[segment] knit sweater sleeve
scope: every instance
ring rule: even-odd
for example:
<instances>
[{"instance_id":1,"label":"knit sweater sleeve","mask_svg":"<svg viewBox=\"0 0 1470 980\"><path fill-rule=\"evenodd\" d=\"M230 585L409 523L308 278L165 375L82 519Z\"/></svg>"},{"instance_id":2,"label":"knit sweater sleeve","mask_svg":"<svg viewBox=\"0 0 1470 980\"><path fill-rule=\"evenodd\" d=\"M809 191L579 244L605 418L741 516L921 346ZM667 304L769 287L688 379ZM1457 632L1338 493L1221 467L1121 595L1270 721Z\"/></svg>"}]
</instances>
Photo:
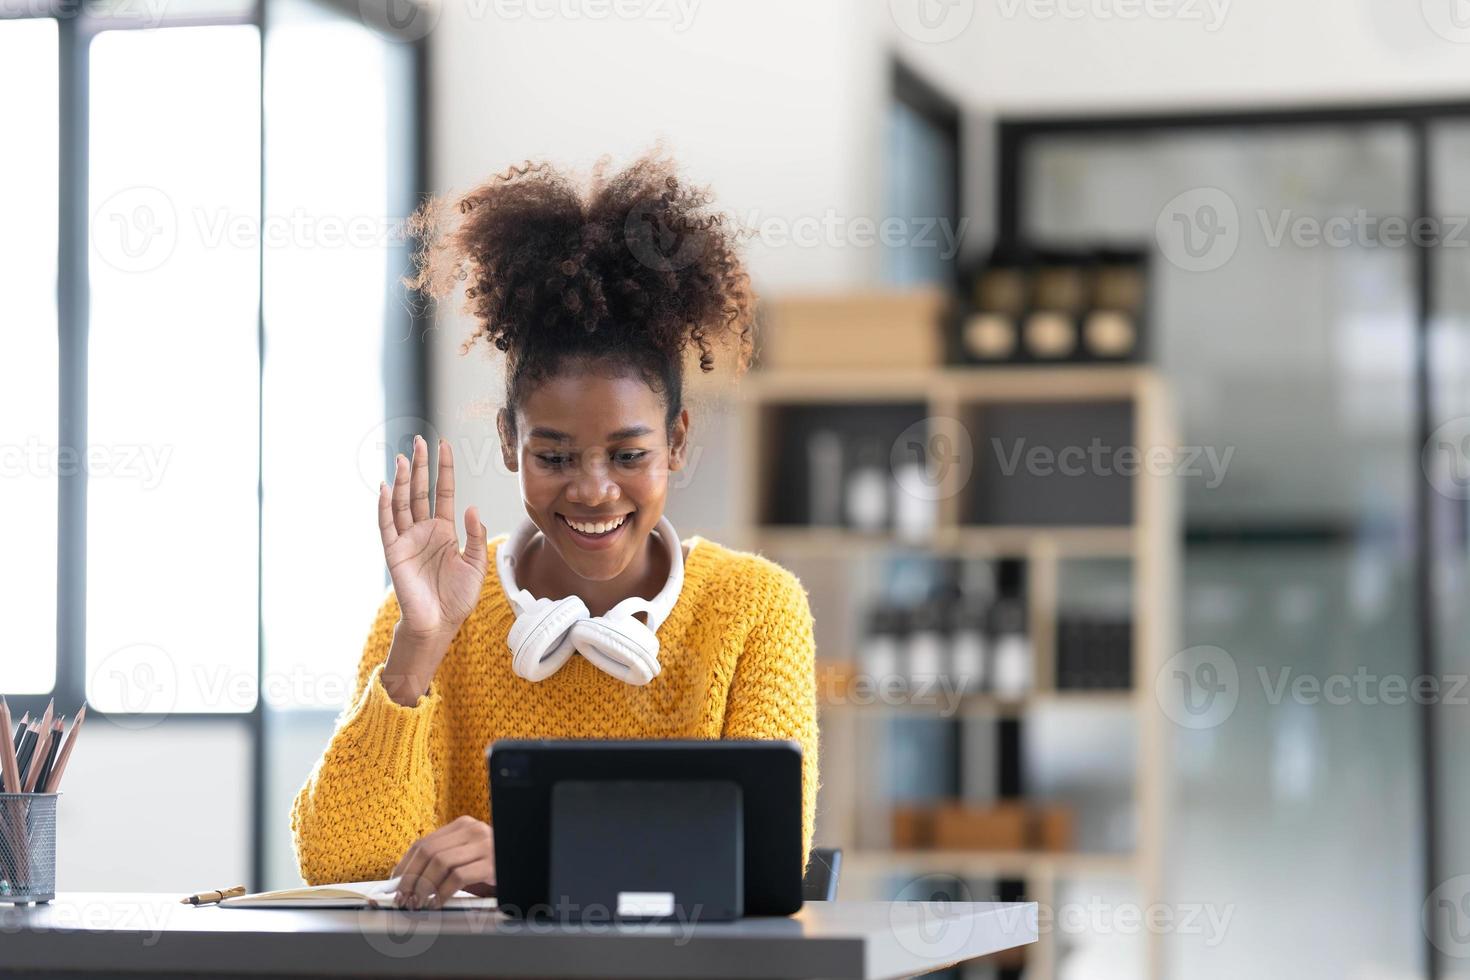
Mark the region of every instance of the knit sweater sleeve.
<instances>
[{"instance_id":1,"label":"knit sweater sleeve","mask_svg":"<svg viewBox=\"0 0 1470 980\"><path fill-rule=\"evenodd\" d=\"M722 737L728 739L790 739L799 742L802 752L803 872L809 859L814 831L819 774L814 631L807 593L795 575L772 563L770 574L762 574L751 594L766 610L749 634L734 671L726 711Z\"/></svg>"},{"instance_id":2,"label":"knit sweater sleeve","mask_svg":"<svg viewBox=\"0 0 1470 980\"><path fill-rule=\"evenodd\" d=\"M293 801L291 827L300 873L308 885L385 879L411 843L446 822L436 757L443 759L442 748L434 743L443 736L433 724L441 701L436 683L411 708L394 702L381 684L381 675L400 616L396 597L390 589L376 616L364 648L353 695L338 720L327 747Z\"/></svg>"}]
</instances>

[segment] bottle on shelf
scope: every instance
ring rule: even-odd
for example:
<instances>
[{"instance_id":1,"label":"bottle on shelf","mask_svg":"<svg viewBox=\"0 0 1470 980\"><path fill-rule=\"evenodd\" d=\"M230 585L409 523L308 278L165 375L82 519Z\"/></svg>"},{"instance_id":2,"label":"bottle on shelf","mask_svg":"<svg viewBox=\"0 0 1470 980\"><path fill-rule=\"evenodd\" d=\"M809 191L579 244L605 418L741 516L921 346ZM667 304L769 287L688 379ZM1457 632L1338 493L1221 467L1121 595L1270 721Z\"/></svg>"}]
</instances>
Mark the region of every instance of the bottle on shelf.
<instances>
[{"instance_id":1,"label":"bottle on shelf","mask_svg":"<svg viewBox=\"0 0 1470 980\"><path fill-rule=\"evenodd\" d=\"M1001 597L991 610L992 651L991 690L999 699L1018 700L1025 697L1033 683L1033 659L1031 643L1026 628L1024 605L1017 597Z\"/></svg>"},{"instance_id":2,"label":"bottle on shelf","mask_svg":"<svg viewBox=\"0 0 1470 980\"><path fill-rule=\"evenodd\" d=\"M941 600L931 599L916 606L911 612L910 627L906 642L909 688L911 694L923 694L937 690L936 685L944 679L949 642L945 627L944 607Z\"/></svg>"},{"instance_id":3,"label":"bottle on shelf","mask_svg":"<svg viewBox=\"0 0 1470 980\"><path fill-rule=\"evenodd\" d=\"M977 596L960 596L951 607L950 658L949 675L958 693L969 694L981 690L987 682L987 671L990 651L987 633L989 602Z\"/></svg>"},{"instance_id":4,"label":"bottle on shelf","mask_svg":"<svg viewBox=\"0 0 1470 980\"><path fill-rule=\"evenodd\" d=\"M955 562L952 572L954 598L951 609L950 675L959 693L966 694L981 691L989 682L991 647L989 632L989 612L994 600L995 590L994 565L988 560L961 560Z\"/></svg>"},{"instance_id":5,"label":"bottle on shelf","mask_svg":"<svg viewBox=\"0 0 1470 980\"><path fill-rule=\"evenodd\" d=\"M808 519L811 524L821 526L836 526L842 524L844 446L841 435L829 429L821 429L811 434L807 446L808 470Z\"/></svg>"},{"instance_id":6,"label":"bottle on shelf","mask_svg":"<svg viewBox=\"0 0 1470 980\"><path fill-rule=\"evenodd\" d=\"M901 676L902 632L901 611L887 605L877 605L869 610L867 628L860 654L860 669L873 687L880 689L893 683L892 679Z\"/></svg>"},{"instance_id":7,"label":"bottle on shelf","mask_svg":"<svg viewBox=\"0 0 1470 980\"><path fill-rule=\"evenodd\" d=\"M922 542L928 539L933 532L937 518L937 502L932 494L928 492L930 477L921 458L912 458L904 461L894 468L892 493L893 505L893 523L896 536L902 540L910 542Z\"/></svg>"},{"instance_id":8,"label":"bottle on shelf","mask_svg":"<svg viewBox=\"0 0 1470 980\"><path fill-rule=\"evenodd\" d=\"M870 436L860 443L854 468L847 477L844 496L847 523L856 530L875 531L883 529L889 521L890 474L879 441Z\"/></svg>"}]
</instances>

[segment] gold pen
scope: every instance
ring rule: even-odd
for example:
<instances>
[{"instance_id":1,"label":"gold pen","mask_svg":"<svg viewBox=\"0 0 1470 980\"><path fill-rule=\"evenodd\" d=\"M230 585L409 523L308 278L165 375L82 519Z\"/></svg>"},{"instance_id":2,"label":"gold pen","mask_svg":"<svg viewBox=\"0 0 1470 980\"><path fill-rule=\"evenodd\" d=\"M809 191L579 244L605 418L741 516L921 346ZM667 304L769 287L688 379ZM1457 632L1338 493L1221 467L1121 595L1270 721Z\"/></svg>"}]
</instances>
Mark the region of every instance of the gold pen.
<instances>
[{"instance_id":1,"label":"gold pen","mask_svg":"<svg viewBox=\"0 0 1470 980\"><path fill-rule=\"evenodd\" d=\"M224 890L207 892L187 897L180 900L180 904L190 904L196 906L219 903L222 899L243 896L247 890L245 886L237 886Z\"/></svg>"}]
</instances>

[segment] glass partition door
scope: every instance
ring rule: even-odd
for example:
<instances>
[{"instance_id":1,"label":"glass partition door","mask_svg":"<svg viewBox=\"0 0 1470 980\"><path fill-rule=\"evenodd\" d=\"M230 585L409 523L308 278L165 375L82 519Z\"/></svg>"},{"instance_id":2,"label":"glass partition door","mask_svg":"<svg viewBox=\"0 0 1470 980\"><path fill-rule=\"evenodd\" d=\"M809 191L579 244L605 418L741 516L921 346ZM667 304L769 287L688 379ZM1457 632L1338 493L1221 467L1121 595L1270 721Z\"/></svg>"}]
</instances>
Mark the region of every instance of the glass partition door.
<instances>
[{"instance_id":1,"label":"glass partition door","mask_svg":"<svg viewBox=\"0 0 1470 980\"><path fill-rule=\"evenodd\" d=\"M1146 244L1153 248L1151 323L1153 354L1176 399L1184 448L1216 464L1179 474L1186 526L1181 646L1217 646L1237 669L1235 710L1208 728L1174 728L1166 902L1204 901L1229 924L1222 935L1174 933L1163 937L1168 975L1415 975L1422 970L1425 941L1420 926L1423 856L1418 705L1357 692L1355 677L1410 679L1416 672L1414 550L1416 426L1413 357L1417 306L1413 248L1387 240L1415 213L1413 135L1407 124L1387 124L1034 135L1022 145L1020 235L1031 244Z\"/></svg>"}]
</instances>

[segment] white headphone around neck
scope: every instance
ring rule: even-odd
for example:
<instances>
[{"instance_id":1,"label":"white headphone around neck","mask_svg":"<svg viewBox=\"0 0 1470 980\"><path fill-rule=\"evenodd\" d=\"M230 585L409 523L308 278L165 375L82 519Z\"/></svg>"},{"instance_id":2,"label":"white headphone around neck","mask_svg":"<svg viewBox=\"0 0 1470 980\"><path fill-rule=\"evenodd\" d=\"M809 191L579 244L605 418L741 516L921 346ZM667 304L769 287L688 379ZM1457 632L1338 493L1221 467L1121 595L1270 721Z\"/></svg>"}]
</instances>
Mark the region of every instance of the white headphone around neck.
<instances>
[{"instance_id":1,"label":"white headphone around neck","mask_svg":"<svg viewBox=\"0 0 1470 980\"><path fill-rule=\"evenodd\" d=\"M538 528L528 517L509 538L496 547L497 573L517 617L507 637L514 673L532 682L540 681L557 672L576 651L606 673L637 686L649 683L660 671L657 630L670 613L682 589L684 574L682 544L667 516L662 516L654 531L671 553L670 573L663 589L651 600L635 595L619 602L601 617L592 617L584 601L575 594L562 599L537 598L517 585L514 570L520 554ZM641 611L647 614L647 625L633 615Z\"/></svg>"}]
</instances>

